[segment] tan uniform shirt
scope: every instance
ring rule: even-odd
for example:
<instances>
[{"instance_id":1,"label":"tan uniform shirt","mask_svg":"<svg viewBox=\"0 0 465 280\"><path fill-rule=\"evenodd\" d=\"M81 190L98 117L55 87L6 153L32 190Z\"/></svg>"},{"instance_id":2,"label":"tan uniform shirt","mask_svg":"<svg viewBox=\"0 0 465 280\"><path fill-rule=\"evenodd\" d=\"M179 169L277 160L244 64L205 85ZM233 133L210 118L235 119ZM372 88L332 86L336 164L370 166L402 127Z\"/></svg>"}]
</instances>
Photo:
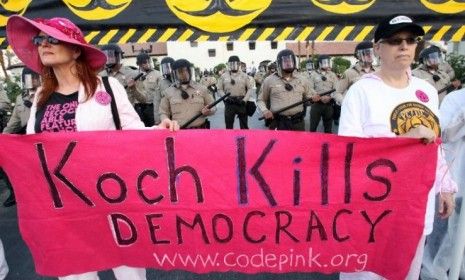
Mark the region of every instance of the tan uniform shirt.
<instances>
[{"instance_id":1,"label":"tan uniform shirt","mask_svg":"<svg viewBox=\"0 0 465 280\"><path fill-rule=\"evenodd\" d=\"M336 88L336 85L338 81L338 79L335 73L329 70L330 71L326 71L314 70L310 75L310 82L311 88L313 88L316 93L322 93ZM326 77L326 81L323 81L323 77Z\"/></svg>"},{"instance_id":2,"label":"tan uniform shirt","mask_svg":"<svg viewBox=\"0 0 465 280\"><path fill-rule=\"evenodd\" d=\"M141 103L145 103L147 99L144 92L142 92L137 87L137 83L135 87L127 88L128 82L131 79L135 78L139 74L138 71L132 69L126 66L122 66L119 71L109 73L105 70L100 72L100 76L108 76L116 78L125 88L127 92L129 101L134 105L137 102Z\"/></svg>"},{"instance_id":3,"label":"tan uniform shirt","mask_svg":"<svg viewBox=\"0 0 465 280\"><path fill-rule=\"evenodd\" d=\"M288 83L292 85L293 89L289 91L285 89L285 81L276 74L268 76L263 82L259 94L257 102L257 106L263 114L268 111L275 112L294 103L302 101L302 100L311 98L315 93L311 88L309 82L303 78L300 74L294 73ZM303 111L303 104L280 113L281 115L290 116L294 115Z\"/></svg>"},{"instance_id":4,"label":"tan uniform shirt","mask_svg":"<svg viewBox=\"0 0 465 280\"><path fill-rule=\"evenodd\" d=\"M191 82L185 91L190 97L184 100L181 95L182 91L177 87L173 85L164 91L164 96L161 100L159 111L161 120L170 119L178 121L179 125L182 126L201 111L205 106L214 102L213 97L209 93L206 87L203 86L196 82ZM189 127L198 127L205 123L206 116L201 116L189 125ZM212 108L213 113L217 108Z\"/></svg>"},{"instance_id":5,"label":"tan uniform shirt","mask_svg":"<svg viewBox=\"0 0 465 280\"><path fill-rule=\"evenodd\" d=\"M154 102L154 98L159 84L162 77L159 71L155 70L152 70L144 76L139 79L136 83L136 87L137 87L139 91L144 93L146 97L146 103L150 104Z\"/></svg>"},{"instance_id":6,"label":"tan uniform shirt","mask_svg":"<svg viewBox=\"0 0 465 280\"><path fill-rule=\"evenodd\" d=\"M200 85L201 84L206 87L208 88L211 85L213 85L217 83L217 81L215 77L211 76L203 76L200 81Z\"/></svg>"},{"instance_id":7,"label":"tan uniform shirt","mask_svg":"<svg viewBox=\"0 0 465 280\"><path fill-rule=\"evenodd\" d=\"M420 66L413 70L412 73L413 76L417 77L426 81L435 87L438 91L443 89L449 85L450 83L450 78L446 73L441 71L442 70L435 71L434 73L429 71L425 65L420 65ZM448 91L443 91L443 92L439 94L439 101L440 103L445 96L446 96L447 92ZM434 81L433 76L434 74L438 75L441 78L436 82Z\"/></svg>"},{"instance_id":8,"label":"tan uniform shirt","mask_svg":"<svg viewBox=\"0 0 465 280\"><path fill-rule=\"evenodd\" d=\"M15 134L20 133L22 129L26 127L30 114L30 108L24 105L25 100L31 101L31 106L34 98L32 94L28 96L23 99L22 95L18 95L16 99L16 103L11 116L6 127L4 128L3 133L10 134Z\"/></svg>"},{"instance_id":9,"label":"tan uniform shirt","mask_svg":"<svg viewBox=\"0 0 465 280\"><path fill-rule=\"evenodd\" d=\"M249 79L248 75L240 71L235 73L227 71L218 79L217 87L218 89L218 93L220 97L227 93L231 93L231 97L243 97L243 101L248 101L254 92L255 91L255 87L252 81L254 79ZM236 81L233 86L231 82L233 80Z\"/></svg>"},{"instance_id":10,"label":"tan uniform shirt","mask_svg":"<svg viewBox=\"0 0 465 280\"><path fill-rule=\"evenodd\" d=\"M161 100L164 95L165 90L169 88L172 84L172 82L162 76L162 79L160 79L154 97L154 115L155 121L156 123L161 121L159 112L159 108Z\"/></svg>"},{"instance_id":11,"label":"tan uniform shirt","mask_svg":"<svg viewBox=\"0 0 465 280\"><path fill-rule=\"evenodd\" d=\"M455 72L453 68L452 69L451 65L446 61L443 62L439 64L439 69L441 72L445 72L449 77L450 78L449 82L455 79Z\"/></svg>"},{"instance_id":12,"label":"tan uniform shirt","mask_svg":"<svg viewBox=\"0 0 465 280\"><path fill-rule=\"evenodd\" d=\"M368 68L368 70L364 68L358 63L352 67L348 69L344 72L343 78L338 80L336 87L336 91L332 95L333 98L338 105L341 105L344 97L348 89L365 74L371 73L376 71L375 67Z\"/></svg>"}]
</instances>

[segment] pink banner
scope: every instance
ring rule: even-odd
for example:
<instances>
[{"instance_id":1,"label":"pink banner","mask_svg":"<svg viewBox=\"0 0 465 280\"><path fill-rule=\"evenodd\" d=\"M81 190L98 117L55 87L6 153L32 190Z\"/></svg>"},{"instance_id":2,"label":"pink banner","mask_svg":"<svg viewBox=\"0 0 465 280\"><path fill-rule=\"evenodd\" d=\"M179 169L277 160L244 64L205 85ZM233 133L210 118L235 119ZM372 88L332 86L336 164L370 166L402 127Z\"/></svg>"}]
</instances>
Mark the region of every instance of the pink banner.
<instances>
[{"instance_id":1,"label":"pink banner","mask_svg":"<svg viewBox=\"0 0 465 280\"><path fill-rule=\"evenodd\" d=\"M437 146L424 145L410 139L361 139L311 133L264 131L212 131L147 131L59 133L25 136L0 135L0 163L9 176L16 191L20 229L23 237L32 252L37 272L42 275L57 276L106 269L122 265L170 270L179 269L201 273L216 271L235 271L248 273L327 272L370 270L390 279L404 279L423 230L427 195L434 181Z\"/></svg>"}]
</instances>

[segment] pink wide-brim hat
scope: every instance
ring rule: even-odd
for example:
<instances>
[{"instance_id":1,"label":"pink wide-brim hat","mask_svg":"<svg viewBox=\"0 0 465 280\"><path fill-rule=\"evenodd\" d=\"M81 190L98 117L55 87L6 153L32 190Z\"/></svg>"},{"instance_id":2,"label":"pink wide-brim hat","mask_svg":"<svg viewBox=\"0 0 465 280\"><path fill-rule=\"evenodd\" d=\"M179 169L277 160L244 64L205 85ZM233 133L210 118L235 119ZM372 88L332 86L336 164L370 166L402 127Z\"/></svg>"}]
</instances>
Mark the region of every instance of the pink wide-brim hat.
<instances>
[{"instance_id":1,"label":"pink wide-brim hat","mask_svg":"<svg viewBox=\"0 0 465 280\"><path fill-rule=\"evenodd\" d=\"M84 55L85 60L90 67L96 71L100 70L106 63L106 56L102 51L86 42L82 32L76 25L66 18L37 19L31 20L19 15L14 15L9 17L6 28L8 42L19 59L29 68L38 73L42 73L43 66L38 53L38 47L32 43L32 38L42 32L59 40L80 47L81 51L81 55Z\"/></svg>"}]
</instances>

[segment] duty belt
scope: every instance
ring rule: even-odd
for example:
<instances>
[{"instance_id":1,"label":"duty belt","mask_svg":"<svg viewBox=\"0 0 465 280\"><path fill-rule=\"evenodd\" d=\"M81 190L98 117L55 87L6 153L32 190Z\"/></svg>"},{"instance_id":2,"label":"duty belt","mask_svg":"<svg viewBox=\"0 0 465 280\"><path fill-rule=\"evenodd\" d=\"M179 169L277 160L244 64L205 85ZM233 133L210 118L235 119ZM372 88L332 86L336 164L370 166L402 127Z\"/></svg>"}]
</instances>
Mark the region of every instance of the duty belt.
<instances>
[{"instance_id":1,"label":"duty belt","mask_svg":"<svg viewBox=\"0 0 465 280\"><path fill-rule=\"evenodd\" d=\"M282 115L277 114L276 119L278 121L289 121L293 123L297 123L303 120L305 115L305 112L303 111L301 112L300 112L290 116Z\"/></svg>"}]
</instances>

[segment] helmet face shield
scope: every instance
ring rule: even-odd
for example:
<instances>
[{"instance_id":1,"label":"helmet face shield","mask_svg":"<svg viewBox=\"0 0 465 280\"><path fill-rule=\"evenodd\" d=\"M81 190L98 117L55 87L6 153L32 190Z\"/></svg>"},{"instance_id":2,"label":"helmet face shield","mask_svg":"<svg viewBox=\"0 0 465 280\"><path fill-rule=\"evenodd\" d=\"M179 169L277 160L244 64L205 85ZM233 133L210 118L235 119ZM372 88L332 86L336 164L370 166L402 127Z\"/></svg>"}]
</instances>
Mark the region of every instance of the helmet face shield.
<instances>
[{"instance_id":1,"label":"helmet face shield","mask_svg":"<svg viewBox=\"0 0 465 280\"><path fill-rule=\"evenodd\" d=\"M322 59L319 63L319 65L320 69L327 69L331 68L330 59L326 58Z\"/></svg>"},{"instance_id":2,"label":"helmet face shield","mask_svg":"<svg viewBox=\"0 0 465 280\"><path fill-rule=\"evenodd\" d=\"M172 72L171 63L164 63L160 65L161 69L162 75L166 76L167 75L171 75Z\"/></svg>"},{"instance_id":3,"label":"helmet face shield","mask_svg":"<svg viewBox=\"0 0 465 280\"><path fill-rule=\"evenodd\" d=\"M285 56L281 56L278 63L279 63L280 67L283 71L292 71L294 70L296 66L294 62L295 59L293 55L283 55Z\"/></svg>"},{"instance_id":4,"label":"helmet face shield","mask_svg":"<svg viewBox=\"0 0 465 280\"><path fill-rule=\"evenodd\" d=\"M438 52L434 52L427 55L425 59L426 63L426 65L431 66L436 66L440 64L441 62L441 56Z\"/></svg>"},{"instance_id":5,"label":"helmet face shield","mask_svg":"<svg viewBox=\"0 0 465 280\"><path fill-rule=\"evenodd\" d=\"M357 51L357 56L360 61L367 64L370 64L374 62L374 53L373 48L368 48L370 49L362 49Z\"/></svg>"},{"instance_id":6,"label":"helmet face shield","mask_svg":"<svg viewBox=\"0 0 465 280\"><path fill-rule=\"evenodd\" d=\"M314 68L314 67L313 63L306 63L305 67L308 72L309 70L309 72L315 69Z\"/></svg>"},{"instance_id":7,"label":"helmet face shield","mask_svg":"<svg viewBox=\"0 0 465 280\"><path fill-rule=\"evenodd\" d=\"M230 71L238 71L240 67L240 62L238 61L230 61L232 62L228 62L228 67Z\"/></svg>"},{"instance_id":8,"label":"helmet face shield","mask_svg":"<svg viewBox=\"0 0 465 280\"><path fill-rule=\"evenodd\" d=\"M172 71L173 72L175 81L176 81L181 84L187 84L190 82L191 78L191 73L190 68L184 67L182 67Z\"/></svg>"},{"instance_id":9,"label":"helmet face shield","mask_svg":"<svg viewBox=\"0 0 465 280\"><path fill-rule=\"evenodd\" d=\"M120 54L114 50L110 49L106 49L108 50L102 50L105 55L106 55L107 59L106 66L108 67L112 67L119 63L120 61Z\"/></svg>"}]
</instances>

